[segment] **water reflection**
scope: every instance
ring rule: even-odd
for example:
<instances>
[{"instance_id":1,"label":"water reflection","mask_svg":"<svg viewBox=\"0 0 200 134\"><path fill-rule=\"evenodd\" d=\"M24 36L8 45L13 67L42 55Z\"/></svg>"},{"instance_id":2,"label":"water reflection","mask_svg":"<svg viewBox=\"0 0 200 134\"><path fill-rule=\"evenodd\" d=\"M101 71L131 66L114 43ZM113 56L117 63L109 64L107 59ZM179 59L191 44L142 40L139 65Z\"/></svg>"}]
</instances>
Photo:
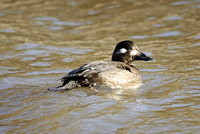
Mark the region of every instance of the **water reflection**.
<instances>
[{"instance_id":1,"label":"water reflection","mask_svg":"<svg viewBox=\"0 0 200 134\"><path fill-rule=\"evenodd\" d=\"M41 25L48 29L53 31L62 30L64 29L64 26L73 26L71 27L81 26L89 24L93 24L92 23L91 21L79 22L64 21L60 21L58 18L52 17L36 17L32 19L35 21L36 21L36 25ZM100 11L91 11L87 14L92 15L94 15L98 13L100 13ZM70 33L79 33L82 31L80 30L74 30ZM47 22L51 22L49 27L49 24L46 24L46 22L49 23Z\"/></svg>"},{"instance_id":2,"label":"water reflection","mask_svg":"<svg viewBox=\"0 0 200 134\"><path fill-rule=\"evenodd\" d=\"M162 24L154 24L153 27L162 27L164 25Z\"/></svg>"},{"instance_id":3,"label":"water reflection","mask_svg":"<svg viewBox=\"0 0 200 134\"><path fill-rule=\"evenodd\" d=\"M165 32L158 34L154 35L154 37L165 37L176 36L184 34L179 31L167 31L169 32Z\"/></svg>"},{"instance_id":4,"label":"water reflection","mask_svg":"<svg viewBox=\"0 0 200 134\"><path fill-rule=\"evenodd\" d=\"M57 21L58 21L58 19L54 17L37 17L33 18L33 20L40 21L54 21L52 22Z\"/></svg>"},{"instance_id":5,"label":"water reflection","mask_svg":"<svg viewBox=\"0 0 200 134\"><path fill-rule=\"evenodd\" d=\"M98 10L96 11L91 11L87 13L90 15L94 15L99 13L102 12Z\"/></svg>"},{"instance_id":6,"label":"water reflection","mask_svg":"<svg viewBox=\"0 0 200 134\"><path fill-rule=\"evenodd\" d=\"M56 26L58 27L54 26L52 26L47 29L54 31L58 30L62 30L63 28L64 27Z\"/></svg>"},{"instance_id":7,"label":"water reflection","mask_svg":"<svg viewBox=\"0 0 200 134\"><path fill-rule=\"evenodd\" d=\"M36 63L32 63L29 65L34 66L49 66L53 63L45 62L34 62Z\"/></svg>"},{"instance_id":8,"label":"water reflection","mask_svg":"<svg viewBox=\"0 0 200 134\"><path fill-rule=\"evenodd\" d=\"M193 38L197 39L200 39L200 35L198 35Z\"/></svg>"},{"instance_id":9,"label":"water reflection","mask_svg":"<svg viewBox=\"0 0 200 134\"><path fill-rule=\"evenodd\" d=\"M9 29L0 29L0 32L11 33L17 32L15 30Z\"/></svg>"},{"instance_id":10,"label":"water reflection","mask_svg":"<svg viewBox=\"0 0 200 134\"><path fill-rule=\"evenodd\" d=\"M188 4L190 2L188 1L176 1L178 2L173 2L170 4L175 5L181 5Z\"/></svg>"},{"instance_id":11,"label":"water reflection","mask_svg":"<svg viewBox=\"0 0 200 134\"><path fill-rule=\"evenodd\" d=\"M140 36L142 35L134 35L136 36L131 36L132 39L144 39L150 37L146 35Z\"/></svg>"},{"instance_id":12,"label":"water reflection","mask_svg":"<svg viewBox=\"0 0 200 134\"><path fill-rule=\"evenodd\" d=\"M65 22L59 21L55 21L54 24L56 25L60 25L73 26L80 26L84 24L83 22Z\"/></svg>"},{"instance_id":13,"label":"water reflection","mask_svg":"<svg viewBox=\"0 0 200 134\"><path fill-rule=\"evenodd\" d=\"M176 20L180 20L184 19L180 16L171 16L164 19L168 21Z\"/></svg>"},{"instance_id":14,"label":"water reflection","mask_svg":"<svg viewBox=\"0 0 200 134\"><path fill-rule=\"evenodd\" d=\"M66 73L71 71L71 69L63 69L53 70L49 69L45 69L41 71L35 71L22 74L25 75L35 75L48 74L61 73Z\"/></svg>"}]
</instances>

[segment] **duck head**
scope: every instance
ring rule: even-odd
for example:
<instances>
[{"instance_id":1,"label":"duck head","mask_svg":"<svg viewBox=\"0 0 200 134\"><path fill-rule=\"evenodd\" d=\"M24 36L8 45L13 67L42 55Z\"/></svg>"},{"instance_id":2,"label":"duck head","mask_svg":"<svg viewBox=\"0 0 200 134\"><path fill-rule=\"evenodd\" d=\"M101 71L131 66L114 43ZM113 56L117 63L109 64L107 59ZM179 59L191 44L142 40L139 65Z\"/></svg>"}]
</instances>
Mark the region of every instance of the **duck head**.
<instances>
[{"instance_id":1,"label":"duck head","mask_svg":"<svg viewBox=\"0 0 200 134\"><path fill-rule=\"evenodd\" d=\"M152 60L154 59L150 57L145 55L145 54L141 52L138 48L133 42L129 40L124 40L126 41L122 41L117 44L113 53L112 57L112 61L118 61L123 62L127 64L132 64L130 63L134 61L135 60L142 60L147 61Z\"/></svg>"}]
</instances>

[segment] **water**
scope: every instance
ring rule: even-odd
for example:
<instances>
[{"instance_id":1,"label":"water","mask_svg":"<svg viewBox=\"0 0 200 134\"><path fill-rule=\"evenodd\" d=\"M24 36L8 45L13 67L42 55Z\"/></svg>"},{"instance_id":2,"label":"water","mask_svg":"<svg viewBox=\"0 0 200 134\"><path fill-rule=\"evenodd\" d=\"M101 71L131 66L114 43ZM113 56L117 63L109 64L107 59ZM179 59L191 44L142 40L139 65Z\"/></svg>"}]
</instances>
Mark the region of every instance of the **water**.
<instances>
[{"instance_id":1,"label":"water","mask_svg":"<svg viewBox=\"0 0 200 134\"><path fill-rule=\"evenodd\" d=\"M46 1L38 0L25 0L17 1L14 0L10 1L1 1L0 8L0 56L1 60L0 65L0 103L1 107L0 112L0 133L129 133L199 133L200 129L200 69L200 35L199 31L200 23L200 0L186 0L182 1L174 0L157 1L149 0L140 1L136 0L103 1L93 0L68 0L70 1L59 0L55 1L51 0ZM127 39L133 40L137 44L141 50L155 58L157 61L149 62L142 62L138 61L134 63L140 68L143 79L143 86L136 90L116 90L100 89L99 93L87 88L80 88L65 92L52 92L46 91L47 88L56 86L60 84L59 78L63 76L68 72L86 63L96 60L110 60L113 49L118 42Z\"/></svg>"}]
</instances>

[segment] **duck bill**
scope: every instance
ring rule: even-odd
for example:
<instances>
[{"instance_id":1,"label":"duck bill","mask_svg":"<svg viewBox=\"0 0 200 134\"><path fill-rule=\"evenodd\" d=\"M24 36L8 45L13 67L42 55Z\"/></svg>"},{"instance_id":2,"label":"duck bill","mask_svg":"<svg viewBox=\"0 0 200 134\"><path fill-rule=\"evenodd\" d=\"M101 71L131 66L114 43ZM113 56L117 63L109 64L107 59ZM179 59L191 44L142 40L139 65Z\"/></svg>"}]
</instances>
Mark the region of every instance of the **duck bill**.
<instances>
[{"instance_id":1,"label":"duck bill","mask_svg":"<svg viewBox=\"0 0 200 134\"><path fill-rule=\"evenodd\" d=\"M133 58L136 60L144 60L145 61L154 60L154 58L147 56L143 53L139 53L141 54Z\"/></svg>"}]
</instances>

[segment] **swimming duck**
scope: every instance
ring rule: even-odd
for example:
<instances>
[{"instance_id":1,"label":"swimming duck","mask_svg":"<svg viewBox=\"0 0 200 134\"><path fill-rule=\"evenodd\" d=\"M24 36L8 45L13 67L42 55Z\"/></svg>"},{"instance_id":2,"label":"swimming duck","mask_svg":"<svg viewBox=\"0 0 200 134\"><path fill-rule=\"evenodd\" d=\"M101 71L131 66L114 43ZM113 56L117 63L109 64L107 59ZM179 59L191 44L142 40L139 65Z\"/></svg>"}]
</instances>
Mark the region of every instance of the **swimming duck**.
<instances>
[{"instance_id":1,"label":"swimming duck","mask_svg":"<svg viewBox=\"0 0 200 134\"><path fill-rule=\"evenodd\" d=\"M147 56L139 50L137 46L133 42L129 40L125 40L118 43L115 48L112 57L112 61L94 61L87 64L85 64L79 68L72 71L68 73L68 74L61 78L62 85L54 88L50 88L47 90L54 91L59 91L70 90L79 87L94 87L98 85L107 87L115 89L133 89L137 88L142 85L142 81L141 76L138 69L133 65L131 63L135 60L142 60L147 61L152 60L154 59L148 56Z\"/></svg>"}]
</instances>

